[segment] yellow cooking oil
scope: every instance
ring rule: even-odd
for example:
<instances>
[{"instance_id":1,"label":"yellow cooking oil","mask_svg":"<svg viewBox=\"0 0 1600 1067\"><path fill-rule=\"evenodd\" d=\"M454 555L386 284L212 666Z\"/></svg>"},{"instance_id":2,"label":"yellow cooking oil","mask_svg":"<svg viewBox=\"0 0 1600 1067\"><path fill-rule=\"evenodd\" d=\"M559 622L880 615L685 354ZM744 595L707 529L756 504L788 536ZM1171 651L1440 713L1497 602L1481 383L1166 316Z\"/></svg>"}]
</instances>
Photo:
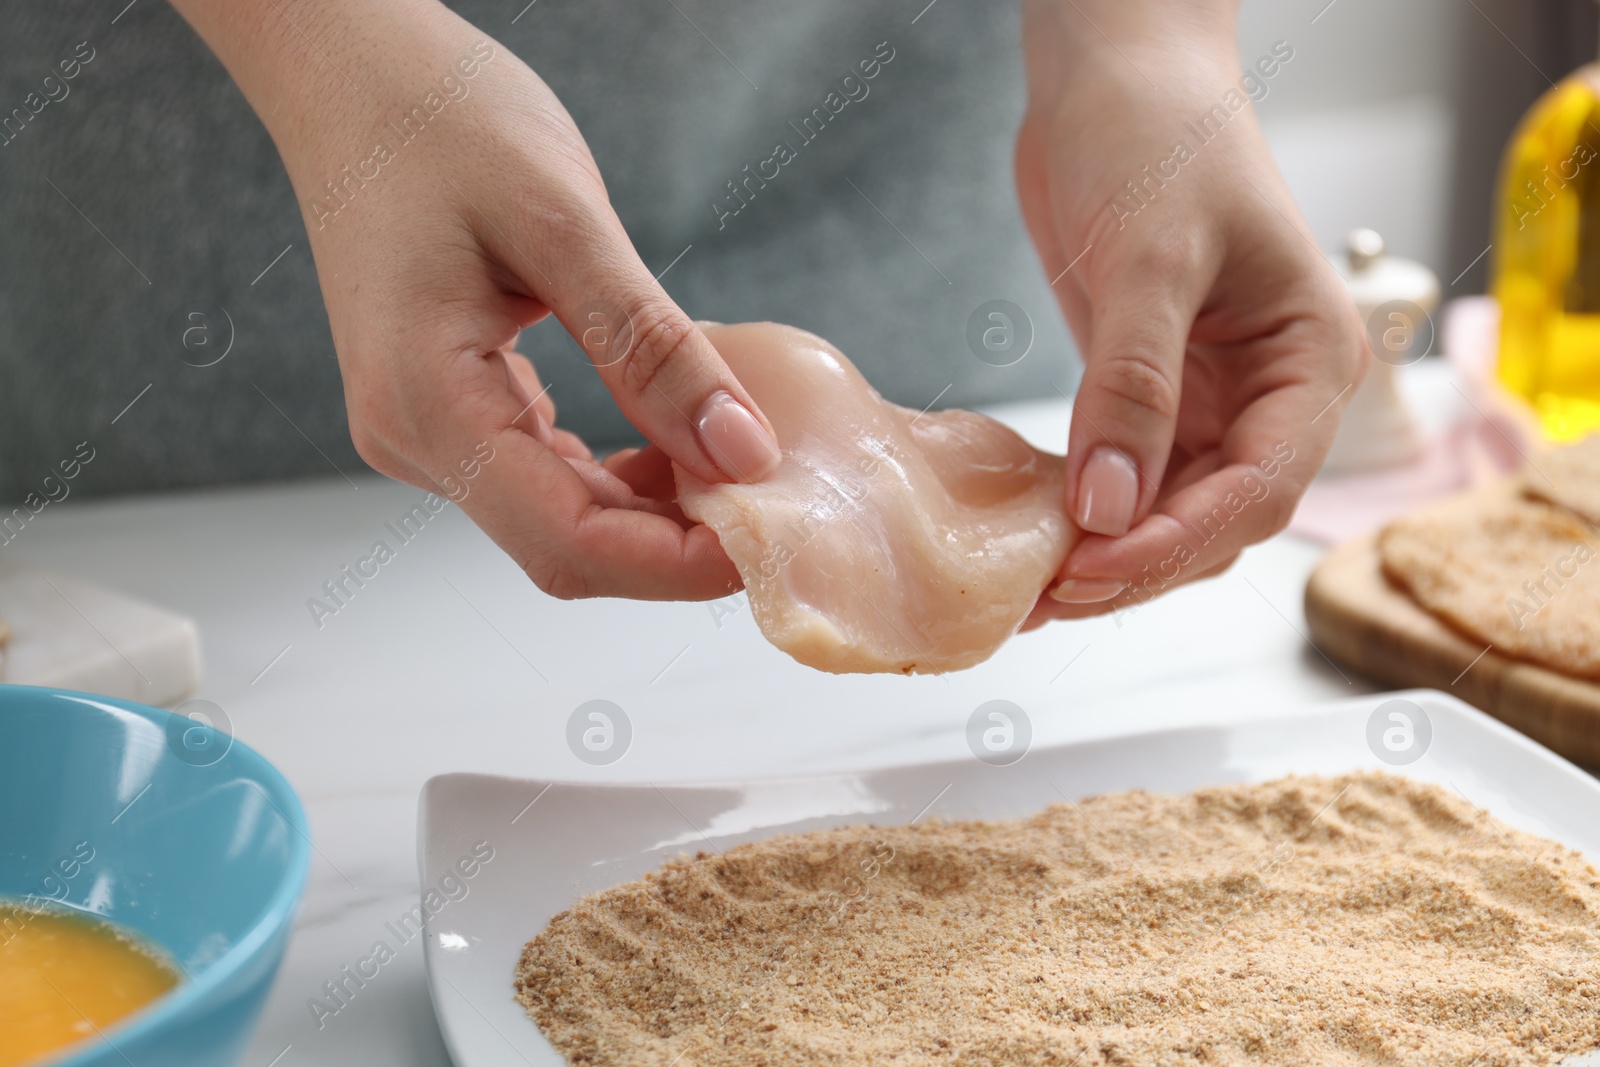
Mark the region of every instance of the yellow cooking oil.
<instances>
[{"instance_id":1,"label":"yellow cooking oil","mask_svg":"<svg viewBox=\"0 0 1600 1067\"><path fill-rule=\"evenodd\" d=\"M1505 387L1531 404L1548 436L1557 441L1574 441L1600 428L1600 63L1582 68L1545 93L1522 120L1506 150L1501 171L1495 230L1493 291L1501 310L1498 376Z\"/></svg>"},{"instance_id":2,"label":"yellow cooking oil","mask_svg":"<svg viewBox=\"0 0 1600 1067\"><path fill-rule=\"evenodd\" d=\"M154 951L109 923L79 913L0 902L0 1067L21 1067L77 1041L103 1033L119 1020L161 996L178 984L179 974Z\"/></svg>"}]
</instances>

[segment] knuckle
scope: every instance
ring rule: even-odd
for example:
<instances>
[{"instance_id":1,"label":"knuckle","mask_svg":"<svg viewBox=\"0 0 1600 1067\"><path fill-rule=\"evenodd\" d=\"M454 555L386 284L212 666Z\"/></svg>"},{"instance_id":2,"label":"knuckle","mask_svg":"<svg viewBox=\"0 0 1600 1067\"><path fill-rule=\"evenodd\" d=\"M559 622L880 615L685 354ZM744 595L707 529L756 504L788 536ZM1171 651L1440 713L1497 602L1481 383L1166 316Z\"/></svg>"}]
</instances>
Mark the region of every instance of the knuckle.
<instances>
[{"instance_id":1,"label":"knuckle","mask_svg":"<svg viewBox=\"0 0 1600 1067\"><path fill-rule=\"evenodd\" d=\"M1266 530L1263 539L1277 535L1288 528L1294 516L1298 499L1293 497L1291 493L1286 492L1273 495L1268 504Z\"/></svg>"},{"instance_id":2,"label":"knuckle","mask_svg":"<svg viewBox=\"0 0 1600 1067\"><path fill-rule=\"evenodd\" d=\"M1219 563L1206 574L1207 579L1212 579L1220 577L1233 569L1240 559L1240 554L1235 554Z\"/></svg>"},{"instance_id":3,"label":"knuckle","mask_svg":"<svg viewBox=\"0 0 1600 1067\"><path fill-rule=\"evenodd\" d=\"M353 445L360 458L369 466L380 473L389 474L385 467L389 464L390 458L388 450L371 430L352 421L350 431Z\"/></svg>"},{"instance_id":4,"label":"knuckle","mask_svg":"<svg viewBox=\"0 0 1600 1067\"><path fill-rule=\"evenodd\" d=\"M642 393L665 374L670 375L675 367L690 357L690 346L697 331L691 322L675 309L648 308L629 316L633 326L632 341L621 363L620 372L624 387L637 394Z\"/></svg>"},{"instance_id":5,"label":"knuckle","mask_svg":"<svg viewBox=\"0 0 1600 1067\"><path fill-rule=\"evenodd\" d=\"M1135 280L1142 286L1156 285L1165 288L1177 289L1192 279L1206 261L1208 248L1198 228L1180 225L1151 227L1147 239L1129 245L1126 253L1107 262L1107 268L1116 271L1121 278Z\"/></svg>"},{"instance_id":6,"label":"knuckle","mask_svg":"<svg viewBox=\"0 0 1600 1067\"><path fill-rule=\"evenodd\" d=\"M1152 352L1135 345L1106 357L1097 369L1096 386L1103 393L1163 419L1176 418L1179 405L1179 389L1158 363Z\"/></svg>"},{"instance_id":7,"label":"knuckle","mask_svg":"<svg viewBox=\"0 0 1600 1067\"><path fill-rule=\"evenodd\" d=\"M1347 354L1344 365L1351 380L1358 383L1363 380L1375 359L1370 340L1363 329L1356 329L1350 343L1342 347Z\"/></svg>"},{"instance_id":8,"label":"knuckle","mask_svg":"<svg viewBox=\"0 0 1600 1067\"><path fill-rule=\"evenodd\" d=\"M585 574L572 560L553 554L545 554L522 564L522 569L538 588L553 598L566 601L584 599L590 596L590 584Z\"/></svg>"},{"instance_id":9,"label":"knuckle","mask_svg":"<svg viewBox=\"0 0 1600 1067\"><path fill-rule=\"evenodd\" d=\"M526 200L525 215L521 220L531 233L538 235L540 245L550 245L558 249L582 248L592 246L600 233L596 218L598 212L593 198L566 188L542 189Z\"/></svg>"},{"instance_id":10,"label":"knuckle","mask_svg":"<svg viewBox=\"0 0 1600 1067\"><path fill-rule=\"evenodd\" d=\"M1346 382L1360 380L1375 359L1368 330L1356 306L1345 292L1335 292L1335 310L1330 314L1308 316L1308 320L1320 326L1320 332L1314 336L1314 343L1326 353L1331 373ZM1335 278L1333 285L1342 287L1344 283Z\"/></svg>"},{"instance_id":11,"label":"knuckle","mask_svg":"<svg viewBox=\"0 0 1600 1067\"><path fill-rule=\"evenodd\" d=\"M387 407L374 401L370 396L353 396L348 400L349 430L353 446L362 460L378 472L392 478L404 478L404 465L400 462L396 449L389 443L396 438L392 428L393 419Z\"/></svg>"}]
</instances>

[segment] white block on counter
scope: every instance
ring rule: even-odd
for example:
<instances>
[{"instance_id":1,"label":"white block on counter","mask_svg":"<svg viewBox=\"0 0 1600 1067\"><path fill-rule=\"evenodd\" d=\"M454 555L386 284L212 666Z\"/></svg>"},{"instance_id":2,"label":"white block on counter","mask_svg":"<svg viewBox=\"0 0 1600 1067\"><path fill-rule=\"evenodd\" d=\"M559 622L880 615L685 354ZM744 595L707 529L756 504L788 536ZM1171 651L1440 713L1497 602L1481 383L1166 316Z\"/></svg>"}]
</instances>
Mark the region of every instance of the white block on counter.
<instances>
[{"instance_id":1,"label":"white block on counter","mask_svg":"<svg viewBox=\"0 0 1600 1067\"><path fill-rule=\"evenodd\" d=\"M157 705L171 705L191 693L199 683L199 646L196 626L191 620L96 585L19 564L0 564L0 616L12 630L0 669L1 682L87 691Z\"/></svg>"}]
</instances>

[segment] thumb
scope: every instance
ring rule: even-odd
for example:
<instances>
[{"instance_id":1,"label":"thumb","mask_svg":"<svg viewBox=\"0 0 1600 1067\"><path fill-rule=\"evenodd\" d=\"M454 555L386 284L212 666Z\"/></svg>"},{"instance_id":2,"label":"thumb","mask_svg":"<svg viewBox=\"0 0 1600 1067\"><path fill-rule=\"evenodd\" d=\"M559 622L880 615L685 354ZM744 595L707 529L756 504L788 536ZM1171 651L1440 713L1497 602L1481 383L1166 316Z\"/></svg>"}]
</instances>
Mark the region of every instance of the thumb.
<instances>
[{"instance_id":1,"label":"thumb","mask_svg":"<svg viewBox=\"0 0 1600 1067\"><path fill-rule=\"evenodd\" d=\"M1081 382L1074 403L1068 451L1067 506L1078 525L1088 532L1120 538L1152 508L1173 444L1180 403L1187 338L1200 300L1192 273L1187 280L1178 272L1152 271L1146 264L1131 264L1113 272L1093 300Z\"/></svg>"},{"instance_id":2,"label":"thumb","mask_svg":"<svg viewBox=\"0 0 1600 1067\"><path fill-rule=\"evenodd\" d=\"M547 261L563 264L561 270L545 269L546 277L526 279L590 359L625 416L642 433L678 464L705 481L758 482L776 468L783 457L769 422L699 327L676 305L644 265L608 204L593 211L588 225L575 226L565 239L558 237Z\"/></svg>"}]
</instances>

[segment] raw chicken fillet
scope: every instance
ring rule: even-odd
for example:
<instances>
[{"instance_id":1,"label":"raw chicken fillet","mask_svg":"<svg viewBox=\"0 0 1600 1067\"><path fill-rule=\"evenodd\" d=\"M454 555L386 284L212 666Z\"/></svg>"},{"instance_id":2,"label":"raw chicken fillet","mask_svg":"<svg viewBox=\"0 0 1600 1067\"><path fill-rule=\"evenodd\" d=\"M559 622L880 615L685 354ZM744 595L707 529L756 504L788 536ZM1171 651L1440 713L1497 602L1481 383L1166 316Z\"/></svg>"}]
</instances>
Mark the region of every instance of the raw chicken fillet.
<instances>
[{"instance_id":1,"label":"raw chicken fillet","mask_svg":"<svg viewBox=\"0 0 1600 1067\"><path fill-rule=\"evenodd\" d=\"M1079 534L1063 511L1063 457L1039 451L997 421L968 411L917 412L886 402L835 347L804 330L768 323L706 326L708 336L774 426L784 459L774 473L756 484L709 484L678 468L678 498L686 514L713 529L743 577L756 622L770 642L805 664L830 672L938 673L965 668L986 660L1018 630Z\"/></svg>"}]
</instances>

